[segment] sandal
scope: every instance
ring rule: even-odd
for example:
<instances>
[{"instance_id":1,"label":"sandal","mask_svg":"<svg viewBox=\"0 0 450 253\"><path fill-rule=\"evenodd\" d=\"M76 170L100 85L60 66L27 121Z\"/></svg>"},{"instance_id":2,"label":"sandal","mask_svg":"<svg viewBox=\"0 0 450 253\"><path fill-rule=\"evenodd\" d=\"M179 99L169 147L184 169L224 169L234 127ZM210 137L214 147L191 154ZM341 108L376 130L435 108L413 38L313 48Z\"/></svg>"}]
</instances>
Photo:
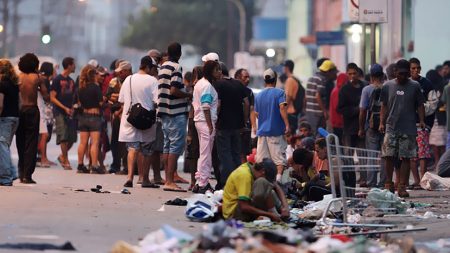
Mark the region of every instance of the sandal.
<instances>
[{"instance_id":1,"label":"sandal","mask_svg":"<svg viewBox=\"0 0 450 253\"><path fill-rule=\"evenodd\" d=\"M125 182L124 187L132 188L133 186L133 182L131 181L126 181L126 184Z\"/></svg>"},{"instance_id":2,"label":"sandal","mask_svg":"<svg viewBox=\"0 0 450 253\"><path fill-rule=\"evenodd\" d=\"M167 187L163 188L163 191L180 192L187 192L187 190L185 190L179 187Z\"/></svg>"},{"instance_id":3,"label":"sandal","mask_svg":"<svg viewBox=\"0 0 450 253\"><path fill-rule=\"evenodd\" d=\"M421 184L413 184L411 185L410 185L407 187L409 191L410 190L423 190L423 188L419 185Z\"/></svg>"},{"instance_id":4,"label":"sandal","mask_svg":"<svg viewBox=\"0 0 450 253\"><path fill-rule=\"evenodd\" d=\"M179 198L175 198L177 199L167 201L166 203L165 201L165 205L183 206L187 206L188 203L187 200L183 200Z\"/></svg>"},{"instance_id":5,"label":"sandal","mask_svg":"<svg viewBox=\"0 0 450 253\"><path fill-rule=\"evenodd\" d=\"M151 180L151 183L159 185L164 185L165 184L165 180L161 179L159 180Z\"/></svg>"},{"instance_id":6,"label":"sandal","mask_svg":"<svg viewBox=\"0 0 450 253\"><path fill-rule=\"evenodd\" d=\"M156 184L150 183L142 183L141 187L144 188L160 188L160 186Z\"/></svg>"}]
</instances>

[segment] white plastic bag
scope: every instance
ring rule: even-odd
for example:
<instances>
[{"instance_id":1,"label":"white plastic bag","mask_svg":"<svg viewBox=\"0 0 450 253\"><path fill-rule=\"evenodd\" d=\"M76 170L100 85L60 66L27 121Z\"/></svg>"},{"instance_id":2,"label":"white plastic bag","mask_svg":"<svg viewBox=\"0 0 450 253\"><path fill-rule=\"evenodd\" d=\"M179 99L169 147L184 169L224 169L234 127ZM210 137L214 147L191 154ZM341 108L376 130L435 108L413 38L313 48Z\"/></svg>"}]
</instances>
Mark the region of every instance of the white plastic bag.
<instances>
[{"instance_id":1,"label":"white plastic bag","mask_svg":"<svg viewBox=\"0 0 450 253\"><path fill-rule=\"evenodd\" d=\"M215 195L210 194L209 196L204 194L194 194L191 198L187 199L188 202L185 213L186 217L192 221L201 222L205 222L209 221L213 219L215 214L218 210L219 203L212 197Z\"/></svg>"},{"instance_id":2,"label":"white plastic bag","mask_svg":"<svg viewBox=\"0 0 450 253\"><path fill-rule=\"evenodd\" d=\"M420 182L420 186L424 189L432 191L441 191L450 190L450 178L444 178L426 171Z\"/></svg>"}]
</instances>

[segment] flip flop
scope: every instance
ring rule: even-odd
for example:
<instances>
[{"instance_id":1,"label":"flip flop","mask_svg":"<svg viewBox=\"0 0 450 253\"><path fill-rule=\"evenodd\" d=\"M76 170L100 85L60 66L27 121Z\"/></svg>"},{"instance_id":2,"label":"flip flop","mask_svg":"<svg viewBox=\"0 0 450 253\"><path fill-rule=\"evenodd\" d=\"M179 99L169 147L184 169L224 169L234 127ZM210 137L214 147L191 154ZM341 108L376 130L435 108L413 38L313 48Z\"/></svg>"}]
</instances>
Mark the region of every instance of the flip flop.
<instances>
[{"instance_id":1,"label":"flip flop","mask_svg":"<svg viewBox=\"0 0 450 253\"><path fill-rule=\"evenodd\" d=\"M164 190L163 191L179 192L186 192L188 191L181 188L177 187L178 188L171 188L167 187L162 189Z\"/></svg>"},{"instance_id":2,"label":"flip flop","mask_svg":"<svg viewBox=\"0 0 450 253\"><path fill-rule=\"evenodd\" d=\"M149 184L142 184L141 187L144 188L160 188L160 186L156 184L151 183Z\"/></svg>"},{"instance_id":3,"label":"flip flop","mask_svg":"<svg viewBox=\"0 0 450 253\"><path fill-rule=\"evenodd\" d=\"M156 181L155 180L151 180L151 183L159 185L164 185L165 183L165 181L164 180L160 180Z\"/></svg>"},{"instance_id":4,"label":"flip flop","mask_svg":"<svg viewBox=\"0 0 450 253\"><path fill-rule=\"evenodd\" d=\"M184 184L189 184L190 182L182 178L178 178L174 180L175 183Z\"/></svg>"}]
</instances>

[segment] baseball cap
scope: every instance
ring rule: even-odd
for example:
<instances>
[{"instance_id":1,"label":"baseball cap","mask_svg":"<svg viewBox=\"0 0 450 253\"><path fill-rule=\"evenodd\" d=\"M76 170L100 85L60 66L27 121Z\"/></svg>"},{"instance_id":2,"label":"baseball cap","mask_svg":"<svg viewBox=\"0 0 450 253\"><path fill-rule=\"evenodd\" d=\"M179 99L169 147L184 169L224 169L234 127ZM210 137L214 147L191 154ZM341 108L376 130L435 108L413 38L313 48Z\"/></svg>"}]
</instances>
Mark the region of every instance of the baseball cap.
<instances>
[{"instance_id":1,"label":"baseball cap","mask_svg":"<svg viewBox=\"0 0 450 253\"><path fill-rule=\"evenodd\" d=\"M264 80L267 81L268 81L275 78L276 76L274 71L270 68L269 68L265 70L263 74Z\"/></svg>"},{"instance_id":2,"label":"baseball cap","mask_svg":"<svg viewBox=\"0 0 450 253\"><path fill-rule=\"evenodd\" d=\"M397 71L402 73L409 72L410 70L410 65L409 61L405 60L406 59L402 59L396 62L396 69Z\"/></svg>"},{"instance_id":3,"label":"baseball cap","mask_svg":"<svg viewBox=\"0 0 450 253\"><path fill-rule=\"evenodd\" d=\"M92 59L88 61L88 64L96 68L100 65L99 64L97 60L93 59Z\"/></svg>"},{"instance_id":4,"label":"baseball cap","mask_svg":"<svg viewBox=\"0 0 450 253\"><path fill-rule=\"evenodd\" d=\"M325 60L319 68L320 71L327 72L331 70L336 70L336 65L330 60Z\"/></svg>"},{"instance_id":5,"label":"baseball cap","mask_svg":"<svg viewBox=\"0 0 450 253\"><path fill-rule=\"evenodd\" d=\"M207 54L202 57L202 61L204 62L211 61L219 61L219 57L217 53L211 52Z\"/></svg>"},{"instance_id":6,"label":"baseball cap","mask_svg":"<svg viewBox=\"0 0 450 253\"><path fill-rule=\"evenodd\" d=\"M130 62L126 61L121 61L123 62L120 62L118 66L115 70L115 72L119 72L123 70L131 70L132 68L132 66Z\"/></svg>"},{"instance_id":7,"label":"baseball cap","mask_svg":"<svg viewBox=\"0 0 450 253\"><path fill-rule=\"evenodd\" d=\"M370 69L370 75L374 76L378 76L383 75L383 70L382 66L376 63L372 65Z\"/></svg>"},{"instance_id":8,"label":"baseball cap","mask_svg":"<svg viewBox=\"0 0 450 253\"><path fill-rule=\"evenodd\" d=\"M142 56L140 64L142 68L143 67L145 66L148 67L150 69L154 66L156 66L156 64L155 60L151 57L147 55L143 57Z\"/></svg>"}]
</instances>

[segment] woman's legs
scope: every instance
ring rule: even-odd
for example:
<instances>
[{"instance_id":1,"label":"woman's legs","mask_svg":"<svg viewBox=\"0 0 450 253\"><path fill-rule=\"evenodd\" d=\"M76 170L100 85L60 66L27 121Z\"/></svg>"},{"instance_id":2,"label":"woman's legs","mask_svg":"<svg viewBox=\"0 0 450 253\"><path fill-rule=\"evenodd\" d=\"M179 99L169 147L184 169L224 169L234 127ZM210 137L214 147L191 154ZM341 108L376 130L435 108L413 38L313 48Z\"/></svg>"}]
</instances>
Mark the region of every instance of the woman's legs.
<instances>
[{"instance_id":1,"label":"woman's legs","mask_svg":"<svg viewBox=\"0 0 450 253\"><path fill-rule=\"evenodd\" d=\"M40 153L41 160L41 164L44 165L48 165L49 163L46 153L47 145L48 133L41 133L40 136L39 145L38 149Z\"/></svg>"},{"instance_id":2,"label":"woman's legs","mask_svg":"<svg viewBox=\"0 0 450 253\"><path fill-rule=\"evenodd\" d=\"M89 132L90 138L90 156L91 162L93 167L99 167L99 150L100 136L100 132L98 131L94 131L96 132Z\"/></svg>"},{"instance_id":3,"label":"woman's legs","mask_svg":"<svg viewBox=\"0 0 450 253\"><path fill-rule=\"evenodd\" d=\"M89 138L89 132L80 131L80 142L78 148L78 165L84 165L84 156L86 151Z\"/></svg>"}]
</instances>

